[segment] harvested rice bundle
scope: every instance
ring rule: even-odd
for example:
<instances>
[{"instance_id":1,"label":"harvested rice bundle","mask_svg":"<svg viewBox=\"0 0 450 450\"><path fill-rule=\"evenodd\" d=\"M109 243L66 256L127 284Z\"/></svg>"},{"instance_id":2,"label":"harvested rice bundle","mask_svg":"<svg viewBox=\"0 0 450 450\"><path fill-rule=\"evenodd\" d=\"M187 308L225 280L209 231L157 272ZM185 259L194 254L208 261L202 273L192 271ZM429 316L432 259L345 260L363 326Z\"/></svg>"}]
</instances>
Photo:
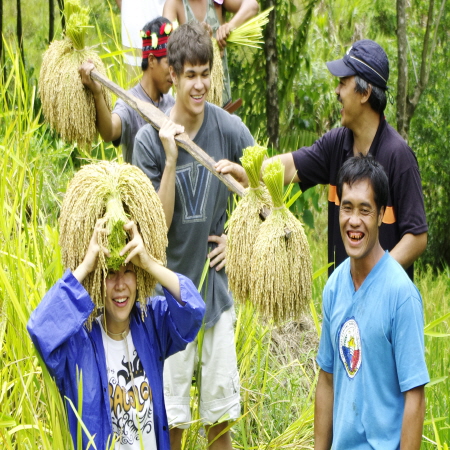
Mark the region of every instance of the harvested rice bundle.
<instances>
[{"instance_id":1,"label":"harvested rice bundle","mask_svg":"<svg viewBox=\"0 0 450 450\"><path fill-rule=\"evenodd\" d=\"M262 27L269 22L268 16L273 8L272 6L233 30L231 32L227 39L227 44L232 45L243 45L256 48L260 48L260 44L264 44L263 38Z\"/></svg>"},{"instance_id":2,"label":"harvested rice bundle","mask_svg":"<svg viewBox=\"0 0 450 450\"><path fill-rule=\"evenodd\" d=\"M89 293L96 307L88 320L89 327L98 309L104 306L102 287L108 267L118 268L126 258L118 256L118 252L122 249L126 242L127 236L122 224L132 219L137 225L148 253L158 261L166 262L165 250L167 245L167 231L164 213L159 198L147 176L137 166L107 162L103 162L84 166L74 177L69 184L62 206L59 222L60 226L60 243L64 266L73 270L81 263L87 251L94 227L98 219L103 218L107 220L106 228L111 234L99 234L99 243L110 250L111 258L105 258L104 253L100 253L98 266L82 283ZM141 268L136 267L138 301L143 301L152 294L157 281Z\"/></svg>"},{"instance_id":3,"label":"harvested rice bundle","mask_svg":"<svg viewBox=\"0 0 450 450\"><path fill-rule=\"evenodd\" d=\"M92 92L84 87L78 72L79 67L86 59L91 59L100 73L106 74L105 68L99 56L91 49L84 47L86 29L88 25L88 10L80 6L78 0L67 0L65 4L65 13L67 26L65 38L60 41L56 40L51 43L48 49L44 54L40 73L39 90L44 115L50 126L60 134L63 140L70 142L77 142L80 146L87 147L95 140L97 134L96 125L96 110ZM109 93L102 87L103 94L110 111L112 106Z\"/></svg>"},{"instance_id":4,"label":"harvested rice bundle","mask_svg":"<svg viewBox=\"0 0 450 450\"><path fill-rule=\"evenodd\" d=\"M212 40L214 53L213 58L213 65L210 78L211 80L210 89L207 95L207 101L216 105L222 108L223 102L223 88L224 84L223 79L224 75L223 70L223 65L217 40L213 37Z\"/></svg>"},{"instance_id":5,"label":"harvested rice bundle","mask_svg":"<svg viewBox=\"0 0 450 450\"><path fill-rule=\"evenodd\" d=\"M259 213L263 207L271 207L272 202L268 190L260 181L260 176L262 164L267 154L266 148L259 146L245 148L241 161L249 179L249 187L245 191L244 195L231 215L228 226L227 257L226 269L230 288L236 301L244 302L250 295L250 281L248 269L252 264L252 254L254 242L258 235L262 220Z\"/></svg>"},{"instance_id":6,"label":"harvested rice bundle","mask_svg":"<svg viewBox=\"0 0 450 450\"><path fill-rule=\"evenodd\" d=\"M264 314L278 322L290 319L298 319L300 315L305 309L311 297L312 267L309 247L301 222L283 205L283 186L284 168L279 158L267 165L263 175L263 179L272 197L274 207L270 215L260 227L260 232L253 249L253 263L250 267L251 271L251 300ZM286 229L291 231L288 239L285 234Z\"/></svg>"}]
</instances>

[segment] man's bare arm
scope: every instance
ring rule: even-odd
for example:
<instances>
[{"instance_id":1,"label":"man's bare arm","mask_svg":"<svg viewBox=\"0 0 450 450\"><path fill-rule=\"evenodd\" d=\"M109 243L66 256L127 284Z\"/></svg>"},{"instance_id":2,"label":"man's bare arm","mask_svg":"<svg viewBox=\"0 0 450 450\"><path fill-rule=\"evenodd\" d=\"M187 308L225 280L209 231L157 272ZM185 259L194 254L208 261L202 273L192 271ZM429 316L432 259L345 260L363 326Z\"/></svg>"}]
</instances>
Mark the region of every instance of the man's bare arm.
<instances>
[{"instance_id":1,"label":"man's bare arm","mask_svg":"<svg viewBox=\"0 0 450 450\"><path fill-rule=\"evenodd\" d=\"M111 142L121 138L121 118L116 114L111 114L106 104L100 84L92 79L90 75L91 71L96 68L91 61L87 61L80 66L79 71L83 85L93 93L96 110L96 127L102 138L106 142Z\"/></svg>"},{"instance_id":2,"label":"man's bare arm","mask_svg":"<svg viewBox=\"0 0 450 450\"><path fill-rule=\"evenodd\" d=\"M219 44L222 48L226 46L226 40L232 30L238 27L248 20L255 16L259 10L259 6L256 0L224 0L223 6L225 10L234 14L234 15L229 22L225 23L217 30L216 37Z\"/></svg>"},{"instance_id":3,"label":"man's bare arm","mask_svg":"<svg viewBox=\"0 0 450 450\"><path fill-rule=\"evenodd\" d=\"M177 21L181 24L186 22L184 11L181 0L165 0L162 16L166 18L172 22Z\"/></svg>"},{"instance_id":4,"label":"man's bare arm","mask_svg":"<svg viewBox=\"0 0 450 450\"><path fill-rule=\"evenodd\" d=\"M412 265L415 260L425 251L427 244L427 232L418 235L414 235L410 233L405 234L393 249L391 250L390 255L406 269Z\"/></svg>"},{"instance_id":5,"label":"man's bare arm","mask_svg":"<svg viewBox=\"0 0 450 450\"><path fill-rule=\"evenodd\" d=\"M316 389L314 419L314 436L315 440L314 447L315 450L328 450L331 448L333 432L332 433L333 419L334 391L333 386L333 374L320 370L319 377Z\"/></svg>"},{"instance_id":6,"label":"man's bare arm","mask_svg":"<svg viewBox=\"0 0 450 450\"><path fill-rule=\"evenodd\" d=\"M400 448L402 450L419 450L421 445L423 426L425 411L425 399L424 386L419 386L404 393L405 399L405 405L402 424Z\"/></svg>"}]
</instances>

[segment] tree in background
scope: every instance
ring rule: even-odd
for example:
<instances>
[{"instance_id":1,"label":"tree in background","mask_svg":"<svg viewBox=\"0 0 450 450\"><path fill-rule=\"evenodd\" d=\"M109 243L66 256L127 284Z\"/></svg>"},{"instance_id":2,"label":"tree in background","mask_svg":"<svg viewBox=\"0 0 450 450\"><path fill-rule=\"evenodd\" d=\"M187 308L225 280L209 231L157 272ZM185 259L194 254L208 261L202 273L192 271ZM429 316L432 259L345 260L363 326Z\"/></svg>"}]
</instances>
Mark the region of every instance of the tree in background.
<instances>
[{"instance_id":1,"label":"tree in background","mask_svg":"<svg viewBox=\"0 0 450 450\"><path fill-rule=\"evenodd\" d=\"M430 63L430 73L427 86L424 90L411 122L409 137L410 145L414 148L419 161L423 184L423 190L429 230L428 248L421 259L435 268L450 265L450 243L449 234L450 212L450 198L449 194L450 178L450 98L448 94L450 90L450 82L448 62L450 57L449 37L448 32L450 28L450 9L447 3L442 16L442 22L437 35L436 48L434 55Z\"/></svg>"},{"instance_id":2,"label":"tree in background","mask_svg":"<svg viewBox=\"0 0 450 450\"><path fill-rule=\"evenodd\" d=\"M434 0L429 0L429 2L417 1L413 6L406 0L397 0L397 36L398 58L397 101L397 129L404 139L407 140L411 121L423 92L427 86L432 66L432 62L438 39L439 27L447 0L442 0L436 6ZM415 56L411 51L408 35L422 29L424 21L426 22L424 36L417 52L422 54L417 63ZM410 82L409 74L413 71L415 76L415 82ZM411 20L412 15L418 17L417 21ZM424 13L424 10L428 3L428 10ZM420 65L419 71L417 71L416 65ZM407 23L410 23L409 31Z\"/></svg>"}]
</instances>

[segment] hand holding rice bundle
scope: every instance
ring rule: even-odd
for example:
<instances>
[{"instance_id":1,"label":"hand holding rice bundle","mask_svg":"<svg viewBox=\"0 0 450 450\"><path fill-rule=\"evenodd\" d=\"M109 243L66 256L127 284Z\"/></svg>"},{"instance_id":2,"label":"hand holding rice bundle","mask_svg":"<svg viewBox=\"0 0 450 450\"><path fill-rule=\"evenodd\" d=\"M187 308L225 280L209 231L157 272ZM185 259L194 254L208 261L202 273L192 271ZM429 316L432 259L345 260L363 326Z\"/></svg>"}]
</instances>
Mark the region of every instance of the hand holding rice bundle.
<instances>
[{"instance_id":1,"label":"hand holding rice bundle","mask_svg":"<svg viewBox=\"0 0 450 450\"><path fill-rule=\"evenodd\" d=\"M266 186L260 182L260 177L262 165L267 153L267 149L258 145L244 149L241 163L247 174L249 181L249 186L245 191L244 195L231 215L228 225L227 258L226 270L230 288L236 301L245 302L250 296L250 281L248 269L252 264L252 254L254 242L258 236L260 226L262 222L260 215L261 208L271 207L272 201Z\"/></svg>"},{"instance_id":2,"label":"hand holding rice bundle","mask_svg":"<svg viewBox=\"0 0 450 450\"><path fill-rule=\"evenodd\" d=\"M105 75L106 70L99 56L91 49L85 47L85 35L89 20L87 8L82 8L78 0L66 0L64 12L66 20L66 34L63 40L54 40L44 54L39 79L39 91L44 115L50 126L60 134L63 140L70 142L75 142L84 147L90 146L97 136L96 123L96 111L94 99L92 92L83 86L78 71L79 66L85 61L91 59L99 72ZM113 107L109 94L103 86L102 91L109 110Z\"/></svg>"},{"instance_id":3,"label":"hand holding rice bundle","mask_svg":"<svg viewBox=\"0 0 450 450\"><path fill-rule=\"evenodd\" d=\"M261 224L258 237L255 241L253 249L252 264L250 264L250 300L263 314L279 322L290 319L297 319L306 308L311 297L312 267L309 245L301 223L288 209L283 202L283 186L284 168L280 159L276 159L265 166L263 179L272 197L274 207L268 218ZM288 239L285 233L287 228L291 231Z\"/></svg>"},{"instance_id":4,"label":"hand holding rice bundle","mask_svg":"<svg viewBox=\"0 0 450 450\"><path fill-rule=\"evenodd\" d=\"M238 45L259 48L263 41L262 28L268 21L268 16L273 7L271 7L241 25L233 30L231 32L227 39L227 43L231 46ZM223 107L223 88L224 82L223 80L224 74L220 48L216 39L212 38L214 54L213 59L213 65L211 73L211 85L206 100L220 107Z\"/></svg>"},{"instance_id":5,"label":"hand holding rice bundle","mask_svg":"<svg viewBox=\"0 0 450 450\"><path fill-rule=\"evenodd\" d=\"M104 306L102 291L103 283L109 267L116 270L123 264L125 257L118 255L126 243L128 237L122 225L131 220L136 224L148 254L165 265L166 260L167 230L162 204L149 179L137 166L103 161L99 163L84 166L74 177L69 184L62 206L59 222L60 228L60 244L62 251L62 258L64 266L74 271L81 263L86 255L95 225L100 217L105 219L107 233L98 233L99 245L109 250L110 257L105 258L104 252L100 252L97 267L83 280L83 285L90 294L96 308L88 320L89 327L98 310ZM136 266L138 301L144 302L152 293L156 285L156 281L148 272Z\"/></svg>"}]
</instances>

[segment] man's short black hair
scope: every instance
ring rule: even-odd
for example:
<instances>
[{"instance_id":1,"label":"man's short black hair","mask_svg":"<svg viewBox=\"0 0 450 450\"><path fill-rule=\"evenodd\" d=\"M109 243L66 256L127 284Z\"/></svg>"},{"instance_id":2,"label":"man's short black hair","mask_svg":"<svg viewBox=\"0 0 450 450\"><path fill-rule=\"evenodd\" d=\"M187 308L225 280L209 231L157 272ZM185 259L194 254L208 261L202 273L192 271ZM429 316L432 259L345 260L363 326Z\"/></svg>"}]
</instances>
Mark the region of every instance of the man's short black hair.
<instances>
[{"instance_id":1,"label":"man's short black hair","mask_svg":"<svg viewBox=\"0 0 450 450\"><path fill-rule=\"evenodd\" d=\"M169 66L173 67L176 74L180 75L183 71L186 63L193 65L200 65L209 64L210 69L212 68L214 51L213 50L212 40L207 29L200 23L192 21L181 25L171 34L168 43L168 60Z\"/></svg>"},{"instance_id":2,"label":"man's short black hair","mask_svg":"<svg viewBox=\"0 0 450 450\"><path fill-rule=\"evenodd\" d=\"M161 16L160 16L147 23L142 30L142 31L146 32L149 31L151 36L155 32L157 36L159 36L159 32L162 24L171 23L169 20ZM148 67L148 58L142 58L141 66L142 70L142 71L146 71ZM162 58L163 57L157 57L158 60Z\"/></svg>"},{"instance_id":3,"label":"man's short black hair","mask_svg":"<svg viewBox=\"0 0 450 450\"><path fill-rule=\"evenodd\" d=\"M374 192L374 199L379 213L382 207L386 208L388 200L389 190L389 185L388 178L381 164L376 161L369 153L367 156L360 154L360 156L353 157L345 161L338 173L337 193L340 203L342 199L342 195L343 185L346 184L350 187L355 183L362 180L368 180L372 187Z\"/></svg>"}]
</instances>

